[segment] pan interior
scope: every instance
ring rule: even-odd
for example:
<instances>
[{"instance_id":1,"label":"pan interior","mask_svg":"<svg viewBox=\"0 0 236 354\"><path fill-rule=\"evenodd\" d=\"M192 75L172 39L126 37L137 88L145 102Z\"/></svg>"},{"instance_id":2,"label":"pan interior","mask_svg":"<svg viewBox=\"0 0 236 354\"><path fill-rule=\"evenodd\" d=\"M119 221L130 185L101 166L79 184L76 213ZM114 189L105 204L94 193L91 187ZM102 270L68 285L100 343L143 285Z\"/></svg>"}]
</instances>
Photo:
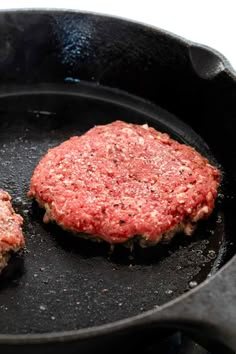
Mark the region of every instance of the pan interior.
<instances>
[{"instance_id":1,"label":"pan interior","mask_svg":"<svg viewBox=\"0 0 236 354\"><path fill-rule=\"evenodd\" d=\"M24 217L24 231L27 245L24 254L13 257L8 268L1 276L0 289L0 333L17 334L71 330L103 324L128 317L161 305L187 291L219 268L228 256L226 244L224 213L220 197L212 217L206 222L201 222L194 237L176 236L170 245L159 245L146 250L135 246L133 253L118 245L111 255L106 244L99 244L76 238L61 230L55 225L44 225L42 221L43 211L33 202L26 197L32 173L38 162L47 150L74 135L82 134L96 124L105 124L118 119L141 124L147 123L155 128L168 133L175 139L193 146L214 163L216 162L208 147L200 137L189 127L167 112L150 103L114 90L83 84L66 84L62 86L14 89L0 96L0 187L8 191L12 196L14 208Z\"/></svg>"}]
</instances>

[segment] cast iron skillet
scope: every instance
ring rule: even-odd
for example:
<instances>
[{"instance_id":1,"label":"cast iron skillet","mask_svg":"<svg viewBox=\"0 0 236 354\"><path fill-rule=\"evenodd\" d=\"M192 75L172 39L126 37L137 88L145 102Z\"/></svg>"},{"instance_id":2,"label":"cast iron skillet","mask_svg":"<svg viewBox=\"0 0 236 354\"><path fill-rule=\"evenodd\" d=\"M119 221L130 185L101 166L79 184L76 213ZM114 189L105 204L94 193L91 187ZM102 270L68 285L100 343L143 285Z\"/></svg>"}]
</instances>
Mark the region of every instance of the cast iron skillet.
<instances>
[{"instance_id":1,"label":"cast iron skillet","mask_svg":"<svg viewBox=\"0 0 236 354\"><path fill-rule=\"evenodd\" d=\"M157 29L120 19L90 14L59 11L14 11L0 13L0 186L11 193L15 209L24 216L24 229L27 247L24 254L13 258L9 268L1 275L0 292L0 348L3 353L63 353L94 352L100 350L124 351L132 347L133 341L140 344L153 338L157 341L172 330L181 329L216 352L231 353L236 352L236 259L234 255L236 156L235 142L236 116L236 89L235 74L223 57L211 49L198 45ZM193 239L180 235L170 244L143 250L136 246L132 253L118 246L111 255L107 246L71 237L54 225L42 225L43 212L26 195L33 170L47 149L74 135L81 134L96 124L104 124L117 119L143 124L148 123L182 142L192 145L222 170L222 185L214 213L208 221L202 222Z\"/></svg>"}]
</instances>

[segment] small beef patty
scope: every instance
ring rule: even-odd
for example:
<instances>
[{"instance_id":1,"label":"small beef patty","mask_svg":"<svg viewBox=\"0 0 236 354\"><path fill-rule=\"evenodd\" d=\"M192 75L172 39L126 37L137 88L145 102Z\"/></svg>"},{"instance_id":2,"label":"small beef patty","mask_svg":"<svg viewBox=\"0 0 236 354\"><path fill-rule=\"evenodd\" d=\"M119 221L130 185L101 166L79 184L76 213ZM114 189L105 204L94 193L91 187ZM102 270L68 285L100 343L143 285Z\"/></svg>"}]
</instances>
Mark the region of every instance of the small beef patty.
<instances>
[{"instance_id":1,"label":"small beef patty","mask_svg":"<svg viewBox=\"0 0 236 354\"><path fill-rule=\"evenodd\" d=\"M0 273L7 264L9 259L12 252L16 252L20 249L24 247L25 242L21 227L23 222L23 218L19 215L15 213L11 204L11 196L6 192L0 189Z\"/></svg>"},{"instance_id":2,"label":"small beef patty","mask_svg":"<svg viewBox=\"0 0 236 354\"><path fill-rule=\"evenodd\" d=\"M213 210L220 179L220 174L217 168L210 165L208 160L200 155L194 148L179 143L168 136L146 125L129 124L121 121L116 121L111 124L96 126L80 137L73 137L55 148L49 150L39 163L34 172L28 195L35 198L40 205L46 209L44 222L54 221L64 229L77 233L90 239L102 239L112 244L125 242L136 236L142 246L153 245L163 239L168 240L172 238L176 232L183 231L186 235L191 235L198 220L209 216Z\"/></svg>"}]
</instances>

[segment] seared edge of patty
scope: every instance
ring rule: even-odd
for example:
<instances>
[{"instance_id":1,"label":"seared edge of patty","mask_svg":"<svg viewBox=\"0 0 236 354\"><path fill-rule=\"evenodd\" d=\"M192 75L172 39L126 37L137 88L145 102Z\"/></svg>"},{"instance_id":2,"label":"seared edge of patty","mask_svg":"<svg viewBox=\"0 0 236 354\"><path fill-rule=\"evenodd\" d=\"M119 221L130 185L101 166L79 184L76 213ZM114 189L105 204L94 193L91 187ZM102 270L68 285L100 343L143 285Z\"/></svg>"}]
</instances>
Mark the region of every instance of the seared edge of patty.
<instances>
[{"instance_id":1,"label":"seared edge of patty","mask_svg":"<svg viewBox=\"0 0 236 354\"><path fill-rule=\"evenodd\" d=\"M203 204L202 206L198 206L195 212L192 212L191 219L189 216L169 230L160 235L153 240L148 239L143 235L132 235L128 238L120 238L110 244L114 244L123 243L125 247L132 248L133 246L133 241L137 241L143 248L150 246L155 246L158 242L165 243L169 243L175 235L179 233L183 233L187 236L192 236L192 235L197 227L198 220L207 219L211 215L212 211L207 204ZM49 205L38 198L35 198L39 206L45 210L44 218L43 219L44 223L54 222L58 224L61 228L68 232L72 233L76 236L98 242L104 241L108 242L107 238L104 238L103 235L97 234L93 234L91 238L91 234L82 232L64 227L64 225L59 223L53 217Z\"/></svg>"}]
</instances>

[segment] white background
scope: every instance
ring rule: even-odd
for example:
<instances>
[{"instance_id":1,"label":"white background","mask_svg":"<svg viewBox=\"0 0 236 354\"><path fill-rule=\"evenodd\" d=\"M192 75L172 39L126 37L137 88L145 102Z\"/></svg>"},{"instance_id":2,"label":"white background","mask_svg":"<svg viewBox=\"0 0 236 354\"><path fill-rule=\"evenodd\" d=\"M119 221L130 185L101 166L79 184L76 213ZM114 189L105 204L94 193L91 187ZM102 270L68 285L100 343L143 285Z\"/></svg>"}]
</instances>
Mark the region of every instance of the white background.
<instances>
[{"instance_id":1,"label":"white background","mask_svg":"<svg viewBox=\"0 0 236 354\"><path fill-rule=\"evenodd\" d=\"M0 0L0 9L21 8L64 8L91 11L119 16L153 25L167 30L197 42L208 45L221 52L230 62L233 67L236 68L236 0L140 0L88 0L84 1L76 0L10 0L6 1Z\"/></svg>"}]
</instances>

